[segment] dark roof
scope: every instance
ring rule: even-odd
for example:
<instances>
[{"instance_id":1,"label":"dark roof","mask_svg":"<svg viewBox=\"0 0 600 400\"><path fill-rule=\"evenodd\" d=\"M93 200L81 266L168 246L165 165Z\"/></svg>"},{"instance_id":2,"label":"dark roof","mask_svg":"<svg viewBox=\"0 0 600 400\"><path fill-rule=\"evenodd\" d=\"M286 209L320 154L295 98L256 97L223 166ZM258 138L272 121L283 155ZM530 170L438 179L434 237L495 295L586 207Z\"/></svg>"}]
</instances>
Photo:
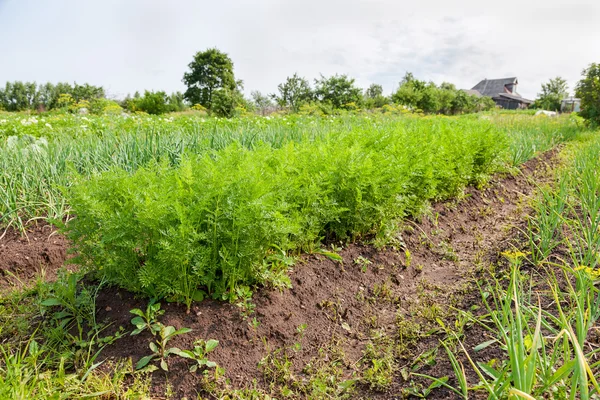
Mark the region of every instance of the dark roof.
<instances>
[{"instance_id":1,"label":"dark roof","mask_svg":"<svg viewBox=\"0 0 600 400\"><path fill-rule=\"evenodd\" d=\"M462 89L462 91L468 94L473 96L480 97L482 96L480 92L476 90L470 90Z\"/></svg>"},{"instance_id":2,"label":"dark roof","mask_svg":"<svg viewBox=\"0 0 600 400\"><path fill-rule=\"evenodd\" d=\"M520 102L530 104L534 102L532 101L524 98L519 95L512 94L508 93L500 93L492 97L493 99L504 98L511 100L515 100Z\"/></svg>"},{"instance_id":3,"label":"dark roof","mask_svg":"<svg viewBox=\"0 0 600 400\"><path fill-rule=\"evenodd\" d=\"M493 79L485 79L481 81L475 86L471 90L477 90L481 95L493 97L501 93L505 92L505 86L511 84L518 84L516 76L511 78Z\"/></svg>"}]
</instances>

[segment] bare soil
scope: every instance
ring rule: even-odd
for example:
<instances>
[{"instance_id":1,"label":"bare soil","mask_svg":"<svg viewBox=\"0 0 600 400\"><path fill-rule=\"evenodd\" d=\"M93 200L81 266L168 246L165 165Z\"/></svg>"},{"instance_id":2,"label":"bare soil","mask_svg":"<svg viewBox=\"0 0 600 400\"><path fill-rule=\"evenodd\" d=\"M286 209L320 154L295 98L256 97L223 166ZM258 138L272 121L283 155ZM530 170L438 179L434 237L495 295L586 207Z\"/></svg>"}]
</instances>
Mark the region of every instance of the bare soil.
<instances>
[{"instance_id":1,"label":"bare soil","mask_svg":"<svg viewBox=\"0 0 600 400\"><path fill-rule=\"evenodd\" d=\"M66 238L58 233L55 227L46 223L40 223L29 227L25 235L15 229L9 229L5 232L0 230L0 236L5 235L0 241L0 293L13 289L29 286L36 278L41 276L46 280L52 281L56 279L57 270L63 266L69 257L67 253L70 244Z\"/></svg>"},{"instance_id":2,"label":"bare soil","mask_svg":"<svg viewBox=\"0 0 600 400\"><path fill-rule=\"evenodd\" d=\"M343 264L322 255L304 255L290 273L293 289L281 291L263 287L254 294L255 313L245 320L240 308L228 303L208 300L193 305L189 314L182 305L161 303L166 311L160 321L166 325L191 328L193 332L175 338L170 345L190 349L196 339L218 339L219 345L209 358L225 369L229 387L236 388L256 386L269 392L269 382L257 366L261 360L278 349L291 361L291 379L298 383L310 378L303 370L308 363L317 360L339 360L344 378L352 379L371 364L364 351L369 342L383 352L382 336L394 344L394 378L385 390L378 391L366 383L360 383L352 398L395 399L409 397L407 390L421 384L426 387L429 383L411 378L405 381L406 372L418 366L419 372L437 376L453 376L451 366L442 354L428 361L419 358L439 345L440 326L438 320L453 323L455 315L451 307L468 308L480 303L479 292L475 284L489 265L498 265L500 252L509 248L525 225L529 198L538 183L548 180L557 151L550 151L525 164L518 175L496 175L483 190L468 188L459 200L435 204L418 220L406 220L397 235L394 246L379 249L364 243L352 243L339 251ZM29 241L10 231L0 242L0 266L3 288L21 281L25 284L43 269L49 279L67 259L68 241L47 225L39 225L28 233ZM167 384L172 386L176 398L194 398L199 393L206 395L200 374L189 373L187 360L171 356L168 373L158 371L153 373L153 395L161 399ZM146 301L122 290L108 287L101 290L97 300L97 320L109 322L113 331L121 326L130 331L131 308L145 308ZM144 332L136 336L125 336L104 350L102 356L110 361L129 356L134 362L149 354L150 333ZM480 328L470 327L464 346L472 347L488 339ZM437 389L429 398L456 398L449 390ZM482 359L494 358L495 351L491 348L477 355ZM296 329L304 323L307 327L302 334ZM472 383L477 383L477 376L468 376Z\"/></svg>"}]
</instances>

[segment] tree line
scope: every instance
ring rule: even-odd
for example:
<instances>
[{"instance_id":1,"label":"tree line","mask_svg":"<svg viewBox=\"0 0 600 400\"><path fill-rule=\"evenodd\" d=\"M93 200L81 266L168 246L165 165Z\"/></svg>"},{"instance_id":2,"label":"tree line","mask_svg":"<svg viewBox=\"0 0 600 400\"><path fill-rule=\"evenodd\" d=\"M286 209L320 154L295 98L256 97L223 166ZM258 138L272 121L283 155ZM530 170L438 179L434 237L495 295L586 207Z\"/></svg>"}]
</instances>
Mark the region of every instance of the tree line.
<instances>
[{"instance_id":1,"label":"tree line","mask_svg":"<svg viewBox=\"0 0 600 400\"><path fill-rule=\"evenodd\" d=\"M64 106L64 102L68 99L75 103L82 101L91 101L98 99L105 98L105 90L100 86L96 86L88 84L81 84L60 83L56 84L48 83L38 85L36 82L26 82L16 81L14 82L7 82L4 88L0 88L0 107L6 111L45 110L56 109Z\"/></svg>"},{"instance_id":2,"label":"tree line","mask_svg":"<svg viewBox=\"0 0 600 400\"><path fill-rule=\"evenodd\" d=\"M101 113L107 110L119 110L138 111L154 114L181 111L191 108L216 116L229 117L246 112L269 113L276 110L314 114L334 114L343 110L372 109L399 106L407 110L424 113L453 115L487 110L496 107L491 97L473 95L457 88L454 84L445 82L440 85L418 79L411 73L406 73L396 90L390 96L385 96L381 85L373 84L364 90L356 85L355 79L345 75L321 76L312 82L296 73L277 86L277 93L265 94L254 90L248 99L243 94L243 81L235 78L233 62L227 54L215 48L195 53L182 80L187 88L184 93L177 92L169 94L163 91L145 91L143 95L138 92L119 101L106 99L105 90L100 86L63 83L38 85L34 82L8 82L4 89L0 88L0 109L11 111L65 109L71 111L86 108L91 112ZM600 124L600 88L597 82L600 75L600 64L591 64L583 73L583 78L577 85L575 94L581 101L581 116ZM566 80L557 77L542 85L542 91L532 107L559 111L562 99L568 95Z\"/></svg>"}]
</instances>

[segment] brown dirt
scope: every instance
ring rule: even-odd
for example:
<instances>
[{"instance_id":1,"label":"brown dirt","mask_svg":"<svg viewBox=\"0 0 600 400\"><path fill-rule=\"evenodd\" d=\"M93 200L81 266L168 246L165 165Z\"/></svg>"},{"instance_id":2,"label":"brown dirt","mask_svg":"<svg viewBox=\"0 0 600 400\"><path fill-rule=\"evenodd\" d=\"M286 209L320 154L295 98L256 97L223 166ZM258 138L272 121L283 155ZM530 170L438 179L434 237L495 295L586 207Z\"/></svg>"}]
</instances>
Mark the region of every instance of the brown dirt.
<instances>
[{"instance_id":1,"label":"brown dirt","mask_svg":"<svg viewBox=\"0 0 600 400\"><path fill-rule=\"evenodd\" d=\"M46 280L53 281L56 277L57 271L69 257L66 252L70 244L65 237L59 234L54 226L45 223L41 223L30 227L26 235L14 229L9 229L5 232L0 230L0 237L3 233L4 237L0 240L0 292L5 292L12 289L27 287L38 277L42 276Z\"/></svg>"},{"instance_id":2,"label":"brown dirt","mask_svg":"<svg viewBox=\"0 0 600 400\"><path fill-rule=\"evenodd\" d=\"M239 308L231 304L206 300L193 306L188 315L184 306L162 302L166 313L160 318L163 324L194 329L191 333L176 337L170 345L190 349L196 339L217 339L221 343L209 358L224 368L231 387L251 387L255 379L259 388L269 391L269 384L256 366L271 351L283 348L292 363L292 374L296 382L306 379L303 369L311 360L330 357L332 349L336 348L346 380L369 365L363 359L366 343L373 343L374 332L390 337L398 344L398 318L429 328L435 324L435 315L429 318L423 316L422 311L437 307L439 315L444 321L453 321L449 305L468 307L479 302L479 292L472 282L479 277L482 266L497 263L500 251L507 249L523 226L528 209L528 197L536 187L532 180L539 182L547 179L556 151L546 153L524 165L521 174L494 177L483 191L469 187L460 201L434 204L421 220L407 220L397 237L398 246L379 249L367 244L350 244L338 253L343 257L343 265L322 255L304 255L289 274L294 288L281 292L265 287L254 295L255 313L247 320L243 319ZM12 232L0 242L0 266L27 280L44 266L48 277L66 258L67 241L59 235L50 235L51 227L38 226L29 237L29 242ZM402 378L401 370L413 366L418 356L437 346L440 338L433 336L426 340L406 341L407 351L396 355L397 369L392 383L385 392L377 392L361 384L353 398L371 398L388 399L403 398L402 391L413 385ZM131 308L145 308L146 301L134 298L130 293L114 288L103 288L97 299L98 321L110 322L113 329L121 326L130 331ZM175 390L175 398L193 398L203 391L200 375L187 372L187 362L179 357L170 357L169 362L170 373L153 372L153 396L162 397L167 383ZM150 353L148 347L152 335L145 332L137 336L126 336L104 350L102 356L108 360L131 356L133 362ZM422 366L420 372L437 376L453 376L449 363L441 356L436 364ZM472 347L488 339L483 331L471 327L465 346ZM451 392L439 388L430 398L454 398ZM490 348L477 356L483 359L493 358L494 350ZM297 334L297 326L308 325L303 335ZM301 343L301 351L291 350L295 343ZM259 323L256 328L249 323L254 316ZM367 259L370 263L366 267L359 261ZM473 384L478 378L470 376Z\"/></svg>"}]
</instances>

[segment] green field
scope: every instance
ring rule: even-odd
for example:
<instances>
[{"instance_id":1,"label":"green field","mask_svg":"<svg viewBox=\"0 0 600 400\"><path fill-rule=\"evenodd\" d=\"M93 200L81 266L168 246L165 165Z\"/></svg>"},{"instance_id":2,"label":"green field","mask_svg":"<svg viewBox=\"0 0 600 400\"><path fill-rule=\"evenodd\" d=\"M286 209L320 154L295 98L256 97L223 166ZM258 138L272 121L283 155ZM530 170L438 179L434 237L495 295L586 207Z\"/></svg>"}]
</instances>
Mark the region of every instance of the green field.
<instances>
[{"instance_id":1,"label":"green field","mask_svg":"<svg viewBox=\"0 0 600 400\"><path fill-rule=\"evenodd\" d=\"M377 250L391 245L407 218L413 221L431 215L431 203L463 198L467 187L484 188L495 174L517 174L519 166L546 151L566 144L557 181L539 189L525 235L522 249L506 250L510 270L480 289L485 313L477 322L485 328L504 358L490 364L471 361L470 350L461 347L462 333L449 333L440 339L455 373L452 379L415 372L416 377L463 398L483 392L493 398L539 398L553 392L556 398L595 398L598 394L598 349L587 337L597 330L600 307L597 284L600 243L599 225L598 133L588 130L575 115L546 118L518 112L491 112L456 117L370 114L317 117L292 115L271 117L209 118L188 113L165 116L132 115L0 114L0 232L20 231L24 236L33 224L46 222L59 226L71 242L79 272L61 274L56 284L39 281L34 288L6 293L0 301L1 398L71 398L90 395L106 398L147 398L151 376L131 373L123 363L100 375L101 349L120 340L118 334L102 337L103 327L95 319L95 297L98 286L118 287L143 298L178 303L189 312L195 302L210 298L239 305L246 319L253 314L252 293L262 288L291 289L290 268L304 253L320 254L339 262L335 246L358 242L372 244ZM347 398L356 386L385 391L386 385L372 384L373 376L386 371L365 368L348 386L325 395L307 395L307 389L290 390L290 398ZM537 292L527 280L522 265L545 272L536 280L550 287L543 294L553 301L537 303ZM168 336L169 329L140 309L139 329ZM258 388L250 395L230 394L231 398L285 398L285 390L271 385L271 392ZM202 360L201 355L164 350L152 360L166 360L169 355ZM225 396L226 390L211 383L203 389L209 397ZM477 375L480 384L470 383L466 369ZM390 361L389 374L401 374L394 361ZM187 333L173 329L172 337Z\"/></svg>"}]
</instances>

